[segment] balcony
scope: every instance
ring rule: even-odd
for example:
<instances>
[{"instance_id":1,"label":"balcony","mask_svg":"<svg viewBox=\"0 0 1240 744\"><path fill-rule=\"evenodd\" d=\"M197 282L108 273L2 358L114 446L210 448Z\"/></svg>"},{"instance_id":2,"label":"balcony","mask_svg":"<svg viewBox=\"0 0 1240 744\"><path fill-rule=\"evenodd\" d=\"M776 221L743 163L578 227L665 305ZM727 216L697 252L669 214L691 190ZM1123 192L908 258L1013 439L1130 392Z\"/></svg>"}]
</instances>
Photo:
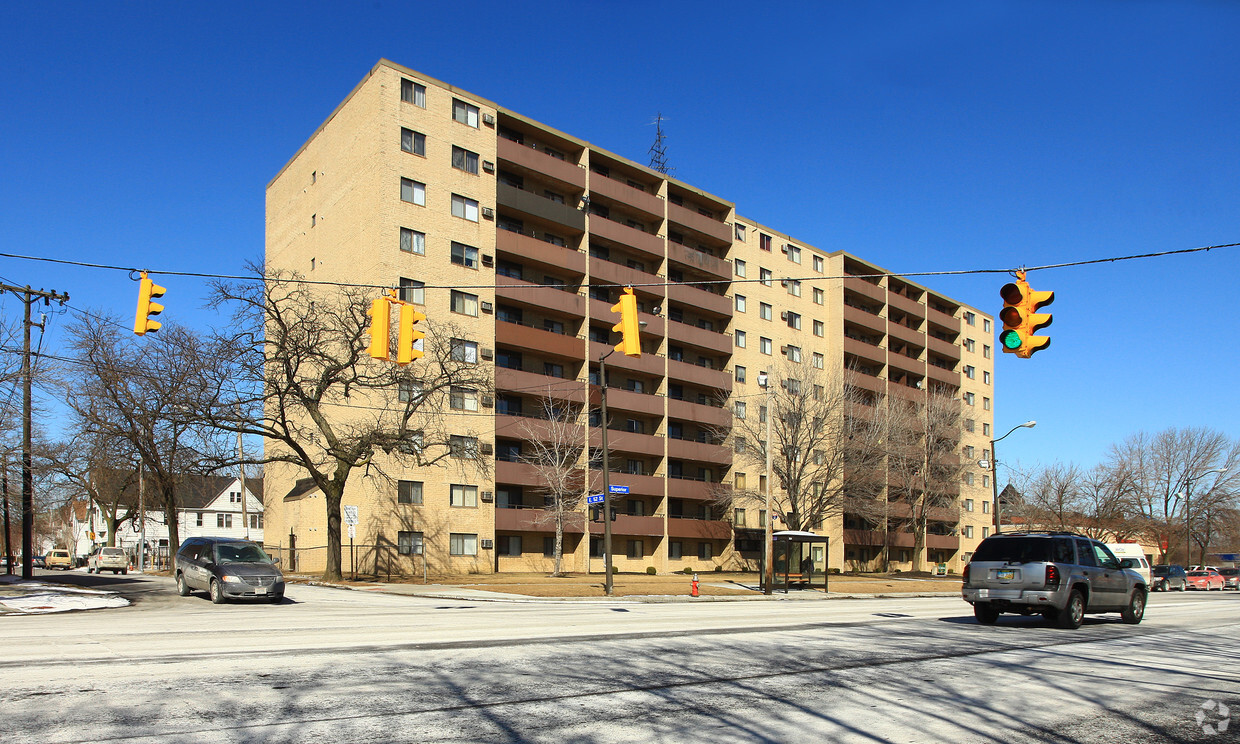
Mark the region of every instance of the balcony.
<instances>
[{"instance_id":1,"label":"balcony","mask_svg":"<svg viewBox=\"0 0 1240 744\"><path fill-rule=\"evenodd\" d=\"M942 311L936 308L932 305L928 305L926 317L929 321L937 324L954 333L958 333L960 329L960 321L953 315Z\"/></svg>"},{"instance_id":2,"label":"balcony","mask_svg":"<svg viewBox=\"0 0 1240 744\"><path fill-rule=\"evenodd\" d=\"M554 533L555 523L551 512L541 509L495 508L495 531L500 532L531 532ZM585 515L581 513L570 513L565 516L564 529L566 533L584 533Z\"/></svg>"},{"instance_id":3,"label":"balcony","mask_svg":"<svg viewBox=\"0 0 1240 744\"><path fill-rule=\"evenodd\" d=\"M660 537L664 535L663 516L633 516L625 514L618 514L616 519L612 523L612 535ZM604 533L604 524L600 522L589 522L590 533L600 535ZM613 543L613 552L617 546Z\"/></svg>"},{"instance_id":4,"label":"balcony","mask_svg":"<svg viewBox=\"0 0 1240 744\"><path fill-rule=\"evenodd\" d=\"M497 301L505 300L536 309L556 312L579 319L585 317L586 305L586 298L580 295L552 287L540 286L531 282L502 275L495 275Z\"/></svg>"},{"instance_id":5,"label":"balcony","mask_svg":"<svg viewBox=\"0 0 1240 744\"><path fill-rule=\"evenodd\" d=\"M541 219L565 226L578 232L585 231L585 220L582 212L571 206L552 201L534 193L521 190L507 184L496 183L497 205L510 208Z\"/></svg>"},{"instance_id":6,"label":"balcony","mask_svg":"<svg viewBox=\"0 0 1240 744\"><path fill-rule=\"evenodd\" d=\"M608 449L613 453L621 452L660 457L664 457L665 439L660 436L637 433L613 429L608 429ZM593 426L590 431L590 446L595 447L601 447L601 429Z\"/></svg>"},{"instance_id":7,"label":"balcony","mask_svg":"<svg viewBox=\"0 0 1240 744\"><path fill-rule=\"evenodd\" d=\"M846 545L881 547L884 543L884 536L882 530L844 529L842 537ZM892 530L887 533L886 542L891 547L911 548L914 544L914 537L912 533Z\"/></svg>"},{"instance_id":8,"label":"balcony","mask_svg":"<svg viewBox=\"0 0 1240 744\"><path fill-rule=\"evenodd\" d=\"M663 498L666 479L659 476L634 474L618 472L611 472L609 476L609 485L615 485L626 486L630 489L629 496L647 496ZM601 474L596 474L592 472L592 476L596 478L596 482L601 489Z\"/></svg>"},{"instance_id":9,"label":"balcony","mask_svg":"<svg viewBox=\"0 0 1240 744\"><path fill-rule=\"evenodd\" d=\"M554 422L530 416L517 416L505 414L495 414L495 433L497 437L527 440L550 441L563 437L569 429L576 429L580 433L573 434L572 438L579 441L584 434L584 425L572 425Z\"/></svg>"},{"instance_id":10,"label":"balcony","mask_svg":"<svg viewBox=\"0 0 1240 744\"><path fill-rule=\"evenodd\" d=\"M590 314L594 319L603 320L611 324L619 322L619 313L611 313L613 304L604 300L590 299ZM664 321L662 317L643 312L638 312L639 321L647 324L640 329L643 335L648 334L661 337L664 333ZM658 374L662 375L662 365L660 361ZM647 288L643 288L639 291L645 292ZM593 359L598 360L597 355Z\"/></svg>"},{"instance_id":11,"label":"balcony","mask_svg":"<svg viewBox=\"0 0 1240 744\"><path fill-rule=\"evenodd\" d=\"M497 145L497 158L522 167L583 191L586 183L585 169L566 161L555 158L532 148L500 136Z\"/></svg>"},{"instance_id":12,"label":"balcony","mask_svg":"<svg viewBox=\"0 0 1240 744\"><path fill-rule=\"evenodd\" d=\"M496 235L496 248L497 252L510 254L524 263L534 263L552 269L563 269L578 275L584 275L586 271L586 253L569 248L555 245L543 240L507 230L499 229Z\"/></svg>"},{"instance_id":13,"label":"balcony","mask_svg":"<svg viewBox=\"0 0 1240 744\"><path fill-rule=\"evenodd\" d=\"M633 285L647 285L664 282L662 278L653 274L604 259L592 257L589 264L591 279L598 279L624 286ZM642 286L643 293L655 293L662 296L661 287Z\"/></svg>"},{"instance_id":14,"label":"balcony","mask_svg":"<svg viewBox=\"0 0 1240 744\"><path fill-rule=\"evenodd\" d=\"M919 349L923 349L927 343L927 336L906 326L893 322L888 324L887 329L888 334L893 338L898 339Z\"/></svg>"},{"instance_id":15,"label":"balcony","mask_svg":"<svg viewBox=\"0 0 1240 744\"><path fill-rule=\"evenodd\" d=\"M863 279L852 277L846 277L844 280L844 287L846 291L851 291L879 303L885 304L886 298L886 290Z\"/></svg>"},{"instance_id":16,"label":"balcony","mask_svg":"<svg viewBox=\"0 0 1240 744\"><path fill-rule=\"evenodd\" d=\"M591 177L590 189L591 195L598 195L625 205L656 218L661 222L664 218L664 200L647 192L637 189L619 181L594 173Z\"/></svg>"},{"instance_id":17,"label":"balcony","mask_svg":"<svg viewBox=\"0 0 1240 744\"><path fill-rule=\"evenodd\" d=\"M889 377L897 377L897 370L913 375L919 378L925 374L925 366L924 362L912 359L905 355L896 353L889 354L888 361L890 366Z\"/></svg>"},{"instance_id":18,"label":"balcony","mask_svg":"<svg viewBox=\"0 0 1240 744\"><path fill-rule=\"evenodd\" d=\"M669 337L672 341L686 344L720 354L730 355L733 350L733 336L714 331L708 330L684 323L672 321L669 325Z\"/></svg>"},{"instance_id":19,"label":"balcony","mask_svg":"<svg viewBox=\"0 0 1240 744\"><path fill-rule=\"evenodd\" d=\"M690 440L668 438L667 442L668 450L668 456L672 458L727 465L732 463L732 453L729 447Z\"/></svg>"},{"instance_id":20,"label":"balcony","mask_svg":"<svg viewBox=\"0 0 1240 744\"><path fill-rule=\"evenodd\" d=\"M887 320L883 318L851 305L845 304L843 307L843 317L845 321L880 333L885 333L888 325Z\"/></svg>"},{"instance_id":21,"label":"balcony","mask_svg":"<svg viewBox=\"0 0 1240 744\"><path fill-rule=\"evenodd\" d=\"M960 386L960 374L957 372L943 369L932 364L926 366L927 375L932 382L957 388Z\"/></svg>"},{"instance_id":22,"label":"balcony","mask_svg":"<svg viewBox=\"0 0 1240 744\"><path fill-rule=\"evenodd\" d=\"M645 254L661 262L665 252L665 241L659 237L594 214L590 219L589 231L591 235L615 242Z\"/></svg>"},{"instance_id":23,"label":"balcony","mask_svg":"<svg viewBox=\"0 0 1240 744\"><path fill-rule=\"evenodd\" d=\"M608 409L630 413L640 413L660 417L664 416L664 397L655 395L639 393L618 388L608 387Z\"/></svg>"},{"instance_id":24,"label":"balcony","mask_svg":"<svg viewBox=\"0 0 1240 744\"><path fill-rule=\"evenodd\" d=\"M903 295L889 292L887 296L887 301L889 305L917 318L925 318L926 312L926 307L918 302Z\"/></svg>"},{"instance_id":25,"label":"balcony","mask_svg":"<svg viewBox=\"0 0 1240 744\"><path fill-rule=\"evenodd\" d=\"M716 490L720 487L719 483L708 481L684 478L668 478L668 497L694 501L708 501L717 498Z\"/></svg>"},{"instance_id":26,"label":"balcony","mask_svg":"<svg viewBox=\"0 0 1240 744\"><path fill-rule=\"evenodd\" d=\"M886 392L886 381L878 377L873 376L858 372L848 376L847 382L854 387L881 394Z\"/></svg>"},{"instance_id":27,"label":"balcony","mask_svg":"<svg viewBox=\"0 0 1240 744\"><path fill-rule=\"evenodd\" d=\"M944 357L957 362L961 360L961 352L960 347L953 343L941 340L933 336L927 336L928 346L930 350Z\"/></svg>"},{"instance_id":28,"label":"balcony","mask_svg":"<svg viewBox=\"0 0 1240 744\"><path fill-rule=\"evenodd\" d=\"M519 348L535 350L547 355L574 360L582 360L585 349L584 341L576 337L559 334L532 327L497 320L495 327L496 341Z\"/></svg>"},{"instance_id":29,"label":"balcony","mask_svg":"<svg viewBox=\"0 0 1240 744\"><path fill-rule=\"evenodd\" d=\"M724 317L731 317L733 310L733 299L723 295L718 295L703 289L685 284L670 284L668 288L668 300L682 303L697 310L709 312Z\"/></svg>"},{"instance_id":30,"label":"balcony","mask_svg":"<svg viewBox=\"0 0 1240 744\"><path fill-rule=\"evenodd\" d=\"M731 413L729 409L669 398L668 403L668 415L681 420L696 422L704 425L718 427L727 427L731 425Z\"/></svg>"},{"instance_id":31,"label":"balcony","mask_svg":"<svg viewBox=\"0 0 1240 744\"><path fill-rule=\"evenodd\" d=\"M885 365L887 357L886 350L874 345L852 338L845 336L843 339L843 349L845 353L876 364L880 366Z\"/></svg>"},{"instance_id":32,"label":"balcony","mask_svg":"<svg viewBox=\"0 0 1240 744\"><path fill-rule=\"evenodd\" d=\"M580 381L553 377L541 374L496 366L495 371L495 388L498 392L515 391L544 398L549 396L555 400L585 403L585 385Z\"/></svg>"},{"instance_id":33,"label":"balcony","mask_svg":"<svg viewBox=\"0 0 1240 744\"><path fill-rule=\"evenodd\" d=\"M732 263L700 251L669 240L667 247L667 254L669 259L685 266L691 267L711 275L712 278L731 280L732 276Z\"/></svg>"},{"instance_id":34,"label":"balcony","mask_svg":"<svg viewBox=\"0 0 1240 744\"><path fill-rule=\"evenodd\" d=\"M653 354L644 354L639 357L631 357L615 352L609 356L606 363L609 368L613 368L642 373L648 375L662 377L664 373L665 357ZM611 344L591 341L589 345L590 361L596 362L615 347Z\"/></svg>"},{"instance_id":35,"label":"balcony","mask_svg":"<svg viewBox=\"0 0 1240 744\"><path fill-rule=\"evenodd\" d=\"M959 536L926 534L926 547L930 549L937 549L958 550L960 546L960 540Z\"/></svg>"},{"instance_id":36,"label":"balcony","mask_svg":"<svg viewBox=\"0 0 1240 744\"><path fill-rule=\"evenodd\" d=\"M720 540L727 540L732 538L732 527L729 522L718 520L703 520L687 518L673 518L668 519L667 528L669 537Z\"/></svg>"},{"instance_id":37,"label":"balcony","mask_svg":"<svg viewBox=\"0 0 1240 744\"><path fill-rule=\"evenodd\" d=\"M726 223L717 221L682 206L669 202L667 206L668 210L668 219L685 228L723 243L731 244L732 236L732 227Z\"/></svg>"},{"instance_id":38,"label":"balcony","mask_svg":"<svg viewBox=\"0 0 1240 744\"><path fill-rule=\"evenodd\" d=\"M731 392L733 383L731 373L725 370L712 369L676 360L667 360L668 377L676 381L687 382L710 388L718 389Z\"/></svg>"}]
</instances>

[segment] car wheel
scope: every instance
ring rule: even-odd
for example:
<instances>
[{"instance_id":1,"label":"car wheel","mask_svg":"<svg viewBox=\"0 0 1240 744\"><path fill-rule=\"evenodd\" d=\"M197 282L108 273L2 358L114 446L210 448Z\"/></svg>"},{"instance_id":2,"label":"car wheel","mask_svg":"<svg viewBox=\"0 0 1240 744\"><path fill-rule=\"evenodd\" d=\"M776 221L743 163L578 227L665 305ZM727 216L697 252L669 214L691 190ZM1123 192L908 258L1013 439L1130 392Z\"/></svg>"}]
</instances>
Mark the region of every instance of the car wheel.
<instances>
[{"instance_id":1,"label":"car wheel","mask_svg":"<svg viewBox=\"0 0 1240 744\"><path fill-rule=\"evenodd\" d=\"M1065 629L1078 629L1082 623L1085 609L1085 598L1080 590L1073 590L1064 608L1060 610L1057 618L1059 627Z\"/></svg>"},{"instance_id":2,"label":"car wheel","mask_svg":"<svg viewBox=\"0 0 1240 744\"><path fill-rule=\"evenodd\" d=\"M988 603L979 602L974 605L974 611L975 617L979 623L987 625L992 625L996 623L1000 614L1000 611Z\"/></svg>"},{"instance_id":3,"label":"car wheel","mask_svg":"<svg viewBox=\"0 0 1240 744\"><path fill-rule=\"evenodd\" d=\"M1139 624L1142 620L1146 605L1147 597L1146 593L1139 589L1134 589L1128 605L1121 613L1121 617L1124 623L1129 624Z\"/></svg>"},{"instance_id":4,"label":"car wheel","mask_svg":"<svg viewBox=\"0 0 1240 744\"><path fill-rule=\"evenodd\" d=\"M221 584L218 580L213 579L211 582L209 591L211 600L214 604L222 604L224 601L224 597Z\"/></svg>"},{"instance_id":5,"label":"car wheel","mask_svg":"<svg viewBox=\"0 0 1240 744\"><path fill-rule=\"evenodd\" d=\"M179 595L183 597L188 596L192 591L186 582L182 573L178 573L176 578L177 590Z\"/></svg>"}]
</instances>

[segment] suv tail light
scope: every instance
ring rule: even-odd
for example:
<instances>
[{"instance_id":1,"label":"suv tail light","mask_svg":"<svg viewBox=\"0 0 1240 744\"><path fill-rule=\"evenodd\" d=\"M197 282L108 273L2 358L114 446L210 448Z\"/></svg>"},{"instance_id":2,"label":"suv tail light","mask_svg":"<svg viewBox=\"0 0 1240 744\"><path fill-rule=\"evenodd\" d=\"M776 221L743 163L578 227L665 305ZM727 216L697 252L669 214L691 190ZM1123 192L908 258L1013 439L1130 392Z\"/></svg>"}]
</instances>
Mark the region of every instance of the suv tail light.
<instances>
[{"instance_id":1,"label":"suv tail light","mask_svg":"<svg viewBox=\"0 0 1240 744\"><path fill-rule=\"evenodd\" d=\"M1060 571L1054 564L1046 566L1045 585L1048 587L1058 587L1060 583Z\"/></svg>"},{"instance_id":2,"label":"suv tail light","mask_svg":"<svg viewBox=\"0 0 1240 744\"><path fill-rule=\"evenodd\" d=\"M962 575L963 583L966 587L969 583L970 577L970 572L971 564L966 564L963 570Z\"/></svg>"}]
</instances>

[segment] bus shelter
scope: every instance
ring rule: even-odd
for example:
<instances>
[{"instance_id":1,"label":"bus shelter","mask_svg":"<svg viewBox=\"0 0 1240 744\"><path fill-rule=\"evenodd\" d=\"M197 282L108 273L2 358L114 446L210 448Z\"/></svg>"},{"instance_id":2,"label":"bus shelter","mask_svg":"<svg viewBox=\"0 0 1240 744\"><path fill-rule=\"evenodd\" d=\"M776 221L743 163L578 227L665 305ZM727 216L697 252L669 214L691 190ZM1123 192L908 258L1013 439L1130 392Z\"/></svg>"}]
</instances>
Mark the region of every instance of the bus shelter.
<instances>
[{"instance_id":1,"label":"bus shelter","mask_svg":"<svg viewBox=\"0 0 1240 744\"><path fill-rule=\"evenodd\" d=\"M774 571L771 590L782 590L786 593L791 588L828 590L828 570L827 561L829 537L801 531L780 531L773 534L772 550ZM762 581L766 581L766 571L762 570Z\"/></svg>"}]
</instances>

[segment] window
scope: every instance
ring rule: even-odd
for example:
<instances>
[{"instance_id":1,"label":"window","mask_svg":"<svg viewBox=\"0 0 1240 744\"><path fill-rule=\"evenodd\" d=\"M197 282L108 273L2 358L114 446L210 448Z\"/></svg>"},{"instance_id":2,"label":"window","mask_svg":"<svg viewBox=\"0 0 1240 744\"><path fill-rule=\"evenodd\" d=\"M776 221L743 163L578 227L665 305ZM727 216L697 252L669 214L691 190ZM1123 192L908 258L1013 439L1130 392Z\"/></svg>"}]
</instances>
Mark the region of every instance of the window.
<instances>
[{"instance_id":1,"label":"window","mask_svg":"<svg viewBox=\"0 0 1240 744\"><path fill-rule=\"evenodd\" d=\"M401 200L408 203L425 206L425 184L405 178L401 178Z\"/></svg>"},{"instance_id":2,"label":"window","mask_svg":"<svg viewBox=\"0 0 1240 744\"><path fill-rule=\"evenodd\" d=\"M982 487L990 487L990 476L985 474L982 477Z\"/></svg>"},{"instance_id":3,"label":"window","mask_svg":"<svg viewBox=\"0 0 1240 744\"><path fill-rule=\"evenodd\" d=\"M742 295L735 295L735 304L736 312L746 312L746 297Z\"/></svg>"},{"instance_id":4,"label":"window","mask_svg":"<svg viewBox=\"0 0 1240 744\"><path fill-rule=\"evenodd\" d=\"M967 351L971 352L975 351L975 343L974 339L964 339L964 347Z\"/></svg>"},{"instance_id":5,"label":"window","mask_svg":"<svg viewBox=\"0 0 1240 744\"><path fill-rule=\"evenodd\" d=\"M982 535L983 539L989 537L990 532L990 528L984 526L982 529Z\"/></svg>"},{"instance_id":6,"label":"window","mask_svg":"<svg viewBox=\"0 0 1240 744\"><path fill-rule=\"evenodd\" d=\"M786 321L788 326L796 330L801 330L801 318L800 314L788 311Z\"/></svg>"},{"instance_id":7,"label":"window","mask_svg":"<svg viewBox=\"0 0 1240 744\"><path fill-rule=\"evenodd\" d=\"M983 371L983 383L988 385L991 384L991 373L988 371Z\"/></svg>"},{"instance_id":8,"label":"window","mask_svg":"<svg viewBox=\"0 0 1240 744\"><path fill-rule=\"evenodd\" d=\"M814 303L820 305L824 304L824 291L819 288L813 288L812 294L812 298Z\"/></svg>"},{"instance_id":9,"label":"window","mask_svg":"<svg viewBox=\"0 0 1240 744\"><path fill-rule=\"evenodd\" d=\"M425 134L405 128L401 128L401 147L402 151L421 156L425 156Z\"/></svg>"},{"instance_id":10,"label":"window","mask_svg":"<svg viewBox=\"0 0 1240 744\"><path fill-rule=\"evenodd\" d=\"M824 369L824 357L822 353L815 352L813 353L812 362L814 367L818 369Z\"/></svg>"},{"instance_id":11,"label":"window","mask_svg":"<svg viewBox=\"0 0 1240 744\"><path fill-rule=\"evenodd\" d=\"M708 560L712 558L712 545L707 542L701 542L698 547L698 557L702 560Z\"/></svg>"},{"instance_id":12,"label":"window","mask_svg":"<svg viewBox=\"0 0 1240 744\"><path fill-rule=\"evenodd\" d=\"M398 382L398 400L404 403L420 401L423 394L423 388L420 382L406 379L403 379Z\"/></svg>"},{"instance_id":13,"label":"window","mask_svg":"<svg viewBox=\"0 0 1240 744\"><path fill-rule=\"evenodd\" d=\"M964 419L964 429L968 432L974 432L975 428L975 421L972 419Z\"/></svg>"},{"instance_id":14,"label":"window","mask_svg":"<svg viewBox=\"0 0 1240 744\"><path fill-rule=\"evenodd\" d=\"M965 473L965 483L970 486L974 485L974 473Z\"/></svg>"},{"instance_id":15,"label":"window","mask_svg":"<svg viewBox=\"0 0 1240 744\"><path fill-rule=\"evenodd\" d=\"M453 99L453 104L452 111L454 120L475 128L479 127L479 115L480 111L478 107L464 102L459 99Z\"/></svg>"},{"instance_id":16,"label":"window","mask_svg":"<svg viewBox=\"0 0 1240 744\"><path fill-rule=\"evenodd\" d=\"M450 555L455 556L477 556L477 534L450 533Z\"/></svg>"},{"instance_id":17,"label":"window","mask_svg":"<svg viewBox=\"0 0 1240 744\"><path fill-rule=\"evenodd\" d=\"M801 347L789 345L785 347L786 351L786 356L789 361L798 363L802 361ZM790 379L788 382L792 382Z\"/></svg>"},{"instance_id":18,"label":"window","mask_svg":"<svg viewBox=\"0 0 1240 744\"><path fill-rule=\"evenodd\" d=\"M772 319L772 305L765 303L760 303L760 310L759 315L761 319L769 321Z\"/></svg>"},{"instance_id":19,"label":"window","mask_svg":"<svg viewBox=\"0 0 1240 744\"><path fill-rule=\"evenodd\" d=\"M241 503L241 494L238 492L229 492L229 503Z\"/></svg>"},{"instance_id":20,"label":"window","mask_svg":"<svg viewBox=\"0 0 1240 744\"><path fill-rule=\"evenodd\" d=\"M451 262L469 268L478 268L478 248L466 245L453 241L451 244Z\"/></svg>"},{"instance_id":21,"label":"window","mask_svg":"<svg viewBox=\"0 0 1240 744\"><path fill-rule=\"evenodd\" d=\"M974 512L974 503L973 499L966 499L964 502L964 510L967 512Z\"/></svg>"},{"instance_id":22,"label":"window","mask_svg":"<svg viewBox=\"0 0 1240 744\"><path fill-rule=\"evenodd\" d=\"M983 319L983 328L984 332L991 332L991 321L988 319Z\"/></svg>"},{"instance_id":23,"label":"window","mask_svg":"<svg viewBox=\"0 0 1240 744\"><path fill-rule=\"evenodd\" d=\"M450 406L453 410L478 411L478 396L477 391L469 388L457 386L450 387Z\"/></svg>"},{"instance_id":24,"label":"window","mask_svg":"<svg viewBox=\"0 0 1240 744\"><path fill-rule=\"evenodd\" d=\"M801 264L801 248L788 244L790 245L786 245L787 256L789 261L797 264Z\"/></svg>"},{"instance_id":25,"label":"window","mask_svg":"<svg viewBox=\"0 0 1240 744\"><path fill-rule=\"evenodd\" d=\"M825 335L825 326L823 322L824 321L816 320L813 323L813 332L815 336L822 337Z\"/></svg>"},{"instance_id":26,"label":"window","mask_svg":"<svg viewBox=\"0 0 1240 744\"><path fill-rule=\"evenodd\" d=\"M983 397L983 408L988 411L991 410L991 402L989 397Z\"/></svg>"},{"instance_id":27,"label":"window","mask_svg":"<svg viewBox=\"0 0 1240 744\"><path fill-rule=\"evenodd\" d=\"M974 393L970 392L966 392L963 397L964 401L967 405L975 405L975 398Z\"/></svg>"},{"instance_id":28,"label":"window","mask_svg":"<svg viewBox=\"0 0 1240 744\"><path fill-rule=\"evenodd\" d=\"M745 241L746 226L737 222L735 225L735 239L739 241Z\"/></svg>"},{"instance_id":29,"label":"window","mask_svg":"<svg viewBox=\"0 0 1240 744\"><path fill-rule=\"evenodd\" d=\"M451 303L451 311L457 313L477 317L478 315L478 296L473 294L463 292L456 290L452 290L450 299Z\"/></svg>"},{"instance_id":30,"label":"window","mask_svg":"<svg viewBox=\"0 0 1240 744\"><path fill-rule=\"evenodd\" d=\"M671 541L669 545L669 559L677 560L683 558L683 543L680 541Z\"/></svg>"},{"instance_id":31,"label":"window","mask_svg":"<svg viewBox=\"0 0 1240 744\"><path fill-rule=\"evenodd\" d=\"M403 301L418 304L424 304L424 282L402 277L399 280L399 299Z\"/></svg>"},{"instance_id":32,"label":"window","mask_svg":"<svg viewBox=\"0 0 1240 744\"><path fill-rule=\"evenodd\" d=\"M628 540L626 554L629 559L639 559L643 557L644 553L644 546L642 540Z\"/></svg>"},{"instance_id":33,"label":"window","mask_svg":"<svg viewBox=\"0 0 1240 744\"><path fill-rule=\"evenodd\" d=\"M787 280L787 284L788 294L799 297L801 296L801 282L798 280Z\"/></svg>"},{"instance_id":34,"label":"window","mask_svg":"<svg viewBox=\"0 0 1240 744\"><path fill-rule=\"evenodd\" d=\"M742 420L746 418L746 409L747 407L745 401L737 401L735 404L735 417Z\"/></svg>"},{"instance_id":35,"label":"window","mask_svg":"<svg viewBox=\"0 0 1240 744\"><path fill-rule=\"evenodd\" d=\"M478 490L477 486L454 484L450 488L450 507L477 507L477 494Z\"/></svg>"},{"instance_id":36,"label":"window","mask_svg":"<svg viewBox=\"0 0 1240 744\"><path fill-rule=\"evenodd\" d=\"M195 526L202 527L204 523L204 515L201 511L196 514L196 521Z\"/></svg>"},{"instance_id":37,"label":"window","mask_svg":"<svg viewBox=\"0 0 1240 744\"><path fill-rule=\"evenodd\" d=\"M521 536L497 536L496 541L497 553L501 556L516 557L521 555L522 551L521 540Z\"/></svg>"},{"instance_id":38,"label":"window","mask_svg":"<svg viewBox=\"0 0 1240 744\"><path fill-rule=\"evenodd\" d=\"M450 435L449 452L452 457L463 459L477 459L479 450L478 445L478 441L476 437L460 435Z\"/></svg>"},{"instance_id":39,"label":"window","mask_svg":"<svg viewBox=\"0 0 1240 744\"><path fill-rule=\"evenodd\" d=\"M555 553L555 540L554 536L549 536L543 538L543 555L546 557L554 557Z\"/></svg>"},{"instance_id":40,"label":"window","mask_svg":"<svg viewBox=\"0 0 1240 744\"><path fill-rule=\"evenodd\" d=\"M477 201L454 193L451 198L451 212L453 216L465 219L470 221L477 222L479 218L479 214L478 209L479 205Z\"/></svg>"},{"instance_id":41,"label":"window","mask_svg":"<svg viewBox=\"0 0 1240 744\"><path fill-rule=\"evenodd\" d=\"M770 270L760 267L759 271L760 275L760 281L764 286L771 287L772 273Z\"/></svg>"},{"instance_id":42,"label":"window","mask_svg":"<svg viewBox=\"0 0 1240 744\"><path fill-rule=\"evenodd\" d=\"M970 379L975 379L975 367L971 365L967 365L963 368L963 372L966 377Z\"/></svg>"},{"instance_id":43,"label":"window","mask_svg":"<svg viewBox=\"0 0 1240 744\"><path fill-rule=\"evenodd\" d=\"M982 501L982 509L983 513L990 513L990 501Z\"/></svg>"},{"instance_id":44,"label":"window","mask_svg":"<svg viewBox=\"0 0 1240 744\"><path fill-rule=\"evenodd\" d=\"M249 517L250 529L263 529L263 514L254 514L252 513L248 515Z\"/></svg>"},{"instance_id":45,"label":"window","mask_svg":"<svg viewBox=\"0 0 1240 744\"><path fill-rule=\"evenodd\" d=\"M458 361L470 363L477 363L478 359L478 346L476 342L468 341L461 339L453 338L450 343L451 347L451 357L454 361Z\"/></svg>"},{"instance_id":46,"label":"window","mask_svg":"<svg viewBox=\"0 0 1240 744\"><path fill-rule=\"evenodd\" d=\"M452 149L451 159L452 167L476 175L479 173L479 154L454 145Z\"/></svg>"},{"instance_id":47,"label":"window","mask_svg":"<svg viewBox=\"0 0 1240 744\"><path fill-rule=\"evenodd\" d=\"M226 513L217 513L217 528L232 528L232 514Z\"/></svg>"},{"instance_id":48,"label":"window","mask_svg":"<svg viewBox=\"0 0 1240 744\"><path fill-rule=\"evenodd\" d=\"M966 445L964 449L965 449L965 455L967 459L973 459L975 455L975 447L971 445Z\"/></svg>"},{"instance_id":49,"label":"window","mask_svg":"<svg viewBox=\"0 0 1240 744\"><path fill-rule=\"evenodd\" d=\"M988 359L991 358L991 346L987 345L983 345L983 356Z\"/></svg>"},{"instance_id":50,"label":"window","mask_svg":"<svg viewBox=\"0 0 1240 744\"><path fill-rule=\"evenodd\" d=\"M746 261L737 258L734 262L735 275L742 278L746 276L747 268Z\"/></svg>"},{"instance_id":51,"label":"window","mask_svg":"<svg viewBox=\"0 0 1240 744\"><path fill-rule=\"evenodd\" d=\"M972 312L966 311L964 314L965 321L968 325L973 326L976 324L976 315Z\"/></svg>"},{"instance_id":52,"label":"window","mask_svg":"<svg viewBox=\"0 0 1240 744\"><path fill-rule=\"evenodd\" d=\"M982 432L984 436L989 436L991 427L989 423L983 423L983 430Z\"/></svg>"},{"instance_id":53,"label":"window","mask_svg":"<svg viewBox=\"0 0 1240 744\"><path fill-rule=\"evenodd\" d=\"M746 473L742 472L737 472L734 477L734 487L739 490L745 490L746 486Z\"/></svg>"},{"instance_id":54,"label":"window","mask_svg":"<svg viewBox=\"0 0 1240 744\"><path fill-rule=\"evenodd\" d=\"M737 365L735 368L735 381L738 383L744 383L746 380L746 367Z\"/></svg>"},{"instance_id":55,"label":"window","mask_svg":"<svg viewBox=\"0 0 1240 744\"><path fill-rule=\"evenodd\" d=\"M768 252L772 250L772 237L769 235L759 233L760 240L759 245L760 249Z\"/></svg>"},{"instance_id":56,"label":"window","mask_svg":"<svg viewBox=\"0 0 1240 744\"><path fill-rule=\"evenodd\" d=\"M973 533L974 529L972 525L966 525L964 529L965 534L964 535L965 537L970 539L973 538Z\"/></svg>"},{"instance_id":57,"label":"window","mask_svg":"<svg viewBox=\"0 0 1240 744\"><path fill-rule=\"evenodd\" d=\"M421 505L423 502L423 482L418 481L398 480L398 494L397 503L402 504Z\"/></svg>"},{"instance_id":58,"label":"window","mask_svg":"<svg viewBox=\"0 0 1240 744\"><path fill-rule=\"evenodd\" d=\"M813 259L813 270L821 274L824 270L824 261L823 257L814 254Z\"/></svg>"},{"instance_id":59,"label":"window","mask_svg":"<svg viewBox=\"0 0 1240 744\"><path fill-rule=\"evenodd\" d=\"M760 337L760 353L768 355L772 355L772 341L770 338Z\"/></svg>"},{"instance_id":60,"label":"window","mask_svg":"<svg viewBox=\"0 0 1240 744\"><path fill-rule=\"evenodd\" d=\"M426 86L407 79L401 79L401 101L408 103L424 108L426 107Z\"/></svg>"},{"instance_id":61,"label":"window","mask_svg":"<svg viewBox=\"0 0 1240 744\"><path fill-rule=\"evenodd\" d=\"M425 255L425 233L408 228L400 227L400 250L404 252L420 255Z\"/></svg>"},{"instance_id":62,"label":"window","mask_svg":"<svg viewBox=\"0 0 1240 744\"><path fill-rule=\"evenodd\" d=\"M398 531L398 553L402 555L423 555L423 532Z\"/></svg>"},{"instance_id":63,"label":"window","mask_svg":"<svg viewBox=\"0 0 1240 744\"><path fill-rule=\"evenodd\" d=\"M744 508L736 508L734 511L734 527L744 527L746 516Z\"/></svg>"},{"instance_id":64,"label":"window","mask_svg":"<svg viewBox=\"0 0 1240 744\"><path fill-rule=\"evenodd\" d=\"M734 334L735 336L735 343L736 347L741 348L746 348L746 335L745 331L741 330L736 330Z\"/></svg>"}]
</instances>

